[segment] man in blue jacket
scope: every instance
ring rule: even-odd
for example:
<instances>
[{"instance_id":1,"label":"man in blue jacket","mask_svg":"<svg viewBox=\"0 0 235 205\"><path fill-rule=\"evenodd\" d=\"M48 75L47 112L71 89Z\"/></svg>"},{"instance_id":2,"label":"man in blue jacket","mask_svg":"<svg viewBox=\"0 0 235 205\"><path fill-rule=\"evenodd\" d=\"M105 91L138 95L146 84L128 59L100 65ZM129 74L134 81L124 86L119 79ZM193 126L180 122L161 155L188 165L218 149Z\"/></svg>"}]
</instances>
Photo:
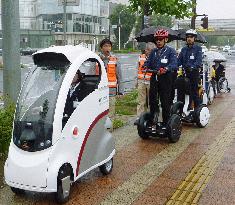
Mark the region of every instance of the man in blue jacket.
<instances>
[{"instance_id":1,"label":"man in blue jacket","mask_svg":"<svg viewBox=\"0 0 235 205\"><path fill-rule=\"evenodd\" d=\"M195 40L197 36L197 32L193 29L189 29L186 33L186 40L187 46L183 47L179 55L178 60L178 66L182 66L183 69L187 78L189 78L190 86L190 101L188 109L192 109L192 100L194 103L194 108L198 107L200 103L200 101L198 91L198 86L200 74L199 73L200 68L202 65L202 48L198 45L195 44Z\"/></svg>"},{"instance_id":2,"label":"man in blue jacket","mask_svg":"<svg viewBox=\"0 0 235 205\"><path fill-rule=\"evenodd\" d=\"M155 113L159 111L158 95L161 102L162 112L163 126L167 126L166 125L170 117L170 111L172 100L171 101L172 79L172 72L177 69L177 60L176 51L172 48L166 45L166 43L168 40L168 31L163 29L159 29L154 35L157 48L153 49L148 59L145 63L146 68L152 70L157 71L151 76L150 83L150 91L149 95L150 103L149 101L150 107L150 112L153 120Z\"/></svg>"}]
</instances>

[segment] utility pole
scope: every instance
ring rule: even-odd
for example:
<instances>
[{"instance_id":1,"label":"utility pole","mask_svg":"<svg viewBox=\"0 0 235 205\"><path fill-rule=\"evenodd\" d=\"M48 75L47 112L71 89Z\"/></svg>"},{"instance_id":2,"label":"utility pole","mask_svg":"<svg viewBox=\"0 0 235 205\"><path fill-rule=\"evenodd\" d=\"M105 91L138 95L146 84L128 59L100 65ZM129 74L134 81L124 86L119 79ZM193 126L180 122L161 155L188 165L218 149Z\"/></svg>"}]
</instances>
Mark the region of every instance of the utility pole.
<instances>
[{"instance_id":1,"label":"utility pole","mask_svg":"<svg viewBox=\"0 0 235 205\"><path fill-rule=\"evenodd\" d=\"M119 14L118 30L119 36L119 45L118 43L119 47L119 52L120 50L120 36L121 34L120 29L121 25L120 16L121 11Z\"/></svg>"},{"instance_id":2,"label":"utility pole","mask_svg":"<svg viewBox=\"0 0 235 205\"><path fill-rule=\"evenodd\" d=\"M66 38L67 24L67 13L66 15L67 11L66 13L67 0L63 0L63 26L64 24L63 33L64 41L64 45L66 45Z\"/></svg>"},{"instance_id":3,"label":"utility pole","mask_svg":"<svg viewBox=\"0 0 235 205\"><path fill-rule=\"evenodd\" d=\"M4 96L8 96L12 101L16 103L21 86L21 81L20 58L20 30L19 7L19 0L1 0L2 18L2 23L3 45L3 63L4 67L3 72L3 88ZM7 104L7 100L5 100L5 107Z\"/></svg>"},{"instance_id":4,"label":"utility pole","mask_svg":"<svg viewBox=\"0 0 235 205\"><path fill-rule=\"evenodd\" d=\"M192 9L193 17L192 15L191 22L191 28L194 29L195 29L195 23L197 15L196 10L196 2L197 4L196 0L192 0L193 5L194 5Z\"/></svg>"}]
</instances>

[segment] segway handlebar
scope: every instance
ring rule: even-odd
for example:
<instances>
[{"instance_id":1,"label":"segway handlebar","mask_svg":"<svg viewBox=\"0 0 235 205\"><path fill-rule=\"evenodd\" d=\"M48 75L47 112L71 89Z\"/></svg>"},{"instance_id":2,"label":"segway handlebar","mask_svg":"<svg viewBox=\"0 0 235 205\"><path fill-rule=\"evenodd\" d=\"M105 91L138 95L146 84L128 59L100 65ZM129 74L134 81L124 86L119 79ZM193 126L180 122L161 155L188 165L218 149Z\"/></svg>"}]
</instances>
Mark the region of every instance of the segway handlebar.
<instances>
[{"instance_id":1,"label":"segway handlebar","mask_svg":"<svg viewBox=\"0 0 235 205\"><path fill-rule=\"evenodd\" d=\"M159 70L146 69L141 71L144 73L153 73L157 74L159 71Z\"/></svg>"}]
</instances>

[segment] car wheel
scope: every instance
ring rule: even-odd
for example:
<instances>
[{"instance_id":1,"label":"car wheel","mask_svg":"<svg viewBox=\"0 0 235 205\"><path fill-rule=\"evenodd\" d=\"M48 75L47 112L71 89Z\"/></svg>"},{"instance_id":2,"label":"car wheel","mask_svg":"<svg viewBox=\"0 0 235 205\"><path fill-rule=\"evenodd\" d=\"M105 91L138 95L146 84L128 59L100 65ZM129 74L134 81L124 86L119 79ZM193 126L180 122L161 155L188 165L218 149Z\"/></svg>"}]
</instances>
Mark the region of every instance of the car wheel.
<instances>
[{"instance_id":1,"label":"car wheel","mask_svg":"<svg viewBox=\"0 0 235 205\"><path fill-rule=\"evenodd\" d=\"M13 187L10 187L12 191L13 192L17 195L21 195L25 193L25 190Z\"/></svg>"},{"instance_id":2,"label":"car wheel","mask_svg":"<svg viewBox=\"0 0 235 205\"><path fill-rule=\"evenodd\" d=\"M113 168L113 158L111 159L107 162L99 167L100 170L103 175L107 175L111 173Z\"/></svg>"},{"instance_id":3,"label":"car wheel","mask_svg":"<svg viewBox=\"0 0 235 205\"><path fill-rule=\"evenodd\" d=\"M65 203L69 200L71 185L73 179L72 178L72 169L70 165L69 164L65 164L60 168L57 179L57 192L55 194L56 201L61 204Z\"/></svg>"}]
</instances>

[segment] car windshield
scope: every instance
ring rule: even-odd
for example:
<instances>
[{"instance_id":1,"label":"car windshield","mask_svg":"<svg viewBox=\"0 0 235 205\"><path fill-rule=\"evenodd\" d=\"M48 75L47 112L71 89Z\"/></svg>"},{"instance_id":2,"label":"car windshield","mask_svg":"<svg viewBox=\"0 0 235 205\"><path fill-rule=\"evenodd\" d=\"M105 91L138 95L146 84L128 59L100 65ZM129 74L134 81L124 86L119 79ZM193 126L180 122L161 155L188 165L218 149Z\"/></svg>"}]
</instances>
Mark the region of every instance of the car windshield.
<instances>
[{"instance_id":1,"label":"car windshield","mask_svg":"<svg viewBox=\"0 0 235 205\"><path fill-rule=\"evenodd\" d=\"M54 116L54 112L57 98L59 90L67 69L69 65L67 64L58 65L54 65L50 64L46 65L35 66L30 73L27 78L22 89L18 102L15 117L13 139L14 143L19 147L27 151L36 151L44 149L51 146L52 140L52 127Z\"/></svg>"}]
</instances>

